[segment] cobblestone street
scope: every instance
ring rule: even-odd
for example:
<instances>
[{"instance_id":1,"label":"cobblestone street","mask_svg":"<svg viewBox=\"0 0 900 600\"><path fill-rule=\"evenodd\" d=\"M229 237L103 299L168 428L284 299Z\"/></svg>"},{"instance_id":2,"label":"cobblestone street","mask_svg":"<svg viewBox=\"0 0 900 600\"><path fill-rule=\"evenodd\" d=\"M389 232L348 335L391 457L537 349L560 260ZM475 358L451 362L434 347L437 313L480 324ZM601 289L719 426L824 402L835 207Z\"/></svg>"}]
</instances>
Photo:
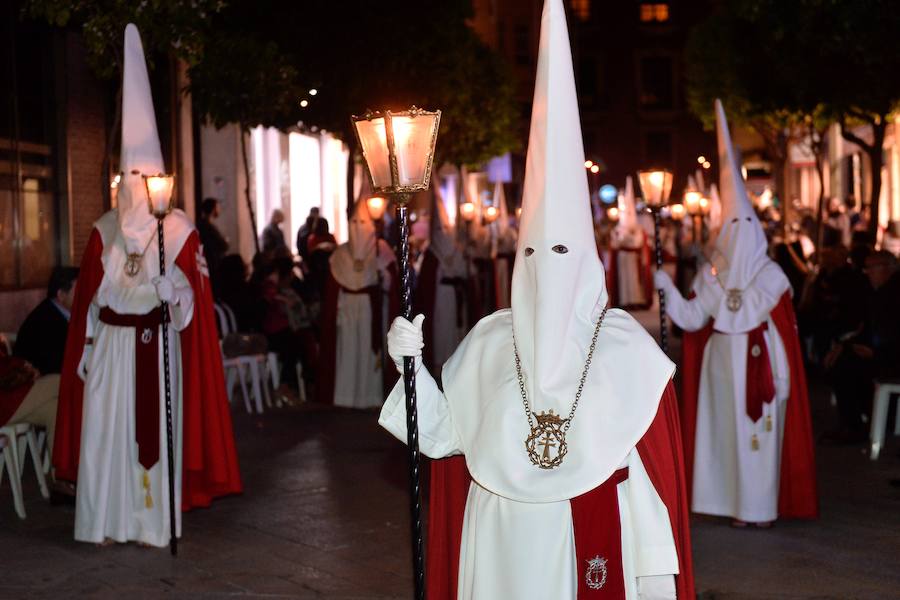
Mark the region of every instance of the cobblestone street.
<instances>
[{"instance_id":1,"label":"cobblestone street","mask_svg":"<svg viewBox=\"0 0 900 600\"><path fill-rule=\"evenodd\" d=\"M166 550L143 549L132 545L100 548L72 541L74 508L51 507L41 500L32 472L25 473L27 521L15 517L7 483L0 490L0 544L4 548L0 598L217 598L233 596L307 598L409 598L411 594L404 447L377 428L375 412L353 412L309 406L252 416L236 411L235 424L246 494L214 503L213 508L186 514L179 556L173 560ZM859 447L817 447L823 519L817 522L780 522L770 531L732 530L724 520L693 517L693 534L698 590L704 600L873 599L900 598L900 491L887 483L900 475L897 440L891 439L879 462L871 462ZM814 384L814 416L818 430L830 423L827 391Z\"/></svg>"}]
</instances>

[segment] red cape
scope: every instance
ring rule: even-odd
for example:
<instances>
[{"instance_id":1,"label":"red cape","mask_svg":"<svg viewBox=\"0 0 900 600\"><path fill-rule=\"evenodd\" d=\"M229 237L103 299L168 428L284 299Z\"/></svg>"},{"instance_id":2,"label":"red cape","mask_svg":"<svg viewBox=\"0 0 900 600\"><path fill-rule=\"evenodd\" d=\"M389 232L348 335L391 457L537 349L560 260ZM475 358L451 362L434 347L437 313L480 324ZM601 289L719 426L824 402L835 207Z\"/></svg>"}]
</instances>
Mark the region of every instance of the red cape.
<instances>
[{"instance_id":1,"label":"red cape","mask_svg":"<svg viewBox=\"0 0 900 600\"><path fill-rule=\"evenodd\" d=\"M316 374L316 402L333 405L336 373L337 310L340 288L329 267L325 291L321 304L319 327L320 334L319 355ZM391 279L391 285L388 302L388 328L394 318L400 314L399 295L399 276L396 263L392 263L388 268ZM386 396L398 378L396 370L390 365L391 359L385 356L382 360L383 386ZM383 332L386 336L387 328Z\"/></svg>"},{"instance_id":2,"label":"red cape","mask_svg":"<svg viewBox=\"0 0 900 600\"><path fill-rule=\"evenodd\" d=\"M784 344L789 364L790 380L790 395L787 401L782 452L778 510L779 518L816 519L819 515L812 430L807 385L796 321L790 294L786 292L772 311L770 315ZM698 399L703 353L712 331L712 322L697 332L685 332L683 338L683 348L681 413L684 444L684 454L687 458L688 491L692 489L692 476Z\"/></svg>"},{"instance_id":3,"label":"red cape","mask_svg":"<svg viewBox=\"0 0 900 600\"><path fill-rule=\"evenodd\" d=\"M183 448L182 511L209 506L213 498L242 492L233 432L214 315L211 286L207 275L203 273L197 259L201 251L197 231L192 231L174 261L190 282L194 296L193 320L180 334L183 386ZM77 478L81 436L83 384L76 371L84 348L87 310L103 278L102 254L103 244L99 231L94 228L83 256L71 316L61 377L53 460L57 478L75 482Z\"/></svg>"},{"instance_id":4,"label":"red cape","mask_svg":"<svg viewBox=\"0 0 900 600\"><path fill-rule=\"evenodd\" d=\"M663 394L656 417L648 430L638 444L637 448L645 468L660 497L667 507L677 549L680 573L676 577L677 598L695 598L688 511L688 500L684 471L677 401L671 382ZM429 600L455 600L457 596L458 570L465 506L471 479L462 455L444 459L432 461L427 548L426 589Z\"/></svg>"}]
</instances>

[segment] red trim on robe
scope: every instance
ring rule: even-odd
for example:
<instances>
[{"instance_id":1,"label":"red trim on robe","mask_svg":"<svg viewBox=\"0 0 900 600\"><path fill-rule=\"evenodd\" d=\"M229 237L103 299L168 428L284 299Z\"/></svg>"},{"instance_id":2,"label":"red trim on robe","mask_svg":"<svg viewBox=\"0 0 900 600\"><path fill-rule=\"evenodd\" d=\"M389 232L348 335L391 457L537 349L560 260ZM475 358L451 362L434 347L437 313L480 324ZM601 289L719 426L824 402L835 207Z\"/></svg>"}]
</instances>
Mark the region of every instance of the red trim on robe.
<instances>
[{"instance_id":1,"label":"red trim on robe","mask_svg":"<svg viewBox=\"0 0 900 600\"><path fill-rule=\"evenodd\" d=\"M213 498L242 492L229 405L226 392L209 279L201 273L197 260L200 249L198 234L194 231L189 235L175 261L190 283L194 297L193 317L189 325L179 333L181 343L183 416L182 511L209 506ZM80 449L83 396L83 384L76 371L84 347L87 311L103 277L102 256L102 240L98 231L94 228L82 260L75 300L72 309L61 380L53 461L58 478L76 482Z\"/></svg>"},{"instance_id":2,"label":"red trim on robe","mask_svg":"<svg viewBox=\"0 0 900 600\"><path fill-rule=\"evenodd\" d=\"M668 510L679 561L679 573L676 577L677 598L695 598L688 514L687 492L681 446L677 401L671 381L662 396L656 416L646 433L636 446L651 481ZM457 595L459 563L465 508L471 479L462 455L431 461L431 479L426 560L426 590L429 600L455 600ZM576 532L586 530L585 525L576 521L574 527ZM578 574L583 574L582 565L578 565ZM581 498L590 497L589 492Z\"/></svg>"},{"instance_id":3,"label":"red trim on robe","mask_svg":"<svg viewBox=\"0 0 900 600\"><path fill-rule=\"evenodd\" d=\"M642 304L632 305L626 307L633 310L646 310L652 306L655 292L656 293L653 281L653 273L651 268L652 258L652 249L644 233L644 243L638 248L610 248L610 267L607 273L607 289L611 302L611 307L623 306L619 300L618 271L618 255L619 251L638 253L638 266L641 272L639 279L643 288L646 302Z\"/></svg>"},{"instance_id":4,"label":"red trim on robe","mask_svg":"<svg viewBox=\"0 0 900 600\"><path fill-rule=\"evenodd\" d=\"M779 518L816 519L819 514L814 452L807 385L804 365L790 293L785 293L770 314L784 345L788 361L790 377L790 395L787 400L782 450L778 508ZM698 399L704 349L712 333L712 323L697 332L685 332L683 338L682 383L682 427L684 443L684 453L687 458L688 490L692 492L692 481Z\"/></svg>"}]
</instances>

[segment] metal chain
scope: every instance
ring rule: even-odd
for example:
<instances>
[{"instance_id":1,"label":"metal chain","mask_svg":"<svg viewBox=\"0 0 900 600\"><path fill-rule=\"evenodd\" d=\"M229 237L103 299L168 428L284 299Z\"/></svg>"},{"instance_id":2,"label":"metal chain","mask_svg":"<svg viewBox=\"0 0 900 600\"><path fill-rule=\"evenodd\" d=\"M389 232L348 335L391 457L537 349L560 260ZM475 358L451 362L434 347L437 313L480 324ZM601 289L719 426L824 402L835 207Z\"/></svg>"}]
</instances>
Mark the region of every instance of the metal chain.
<instances>
[{"instance_id":1,"label":"metal chain","mask_svg":"<svg viewBox=\"0 0 900 600\"><path fill-rule=\"evenodd\" d=\"M599 318L593 334L588 354L575 396L574 402L563 427L563 433L567 432L570 427L579 403L592 361L593 354L595 350L601 326L608 309L606 306L602 312ZM519 387L530 428L535 429L531 408L528 400L521 368L521 362L515 339L515 335L513 335L515 362Z\"/></svg>"}]
</instances>

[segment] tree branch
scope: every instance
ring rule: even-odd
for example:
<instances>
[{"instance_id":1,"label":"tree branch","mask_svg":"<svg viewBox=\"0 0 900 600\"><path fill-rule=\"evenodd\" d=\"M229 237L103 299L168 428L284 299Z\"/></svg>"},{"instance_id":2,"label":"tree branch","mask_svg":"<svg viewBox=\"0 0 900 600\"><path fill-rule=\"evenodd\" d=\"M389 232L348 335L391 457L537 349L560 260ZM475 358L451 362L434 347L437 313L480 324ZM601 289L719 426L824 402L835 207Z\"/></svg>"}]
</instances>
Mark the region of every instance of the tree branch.
<instances>
[{"instance_id":1,"label":"tree branch","mask_svg":"<svg viewBox=\"0 0 900 600\"><path fill-rule=\"evenodd\" d=\"M842 137L846 140L851 142L859 146L868 152L872 152L874 150L874 146L868 143L848 129L846 122L846 115L842 114L839 120L839 124Z\"/></svg>"}]
</instances>

